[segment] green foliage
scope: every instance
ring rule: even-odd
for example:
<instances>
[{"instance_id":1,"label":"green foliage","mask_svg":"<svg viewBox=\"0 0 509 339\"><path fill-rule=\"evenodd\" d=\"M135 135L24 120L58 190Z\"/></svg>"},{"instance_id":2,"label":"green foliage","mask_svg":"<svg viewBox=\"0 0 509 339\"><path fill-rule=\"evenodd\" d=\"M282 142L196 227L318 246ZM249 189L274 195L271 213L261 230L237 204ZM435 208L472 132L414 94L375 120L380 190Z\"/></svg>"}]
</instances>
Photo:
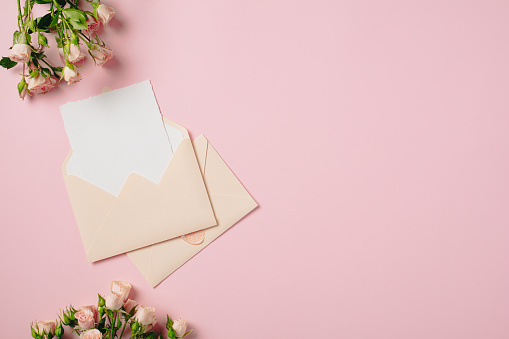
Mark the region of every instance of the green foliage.
<instances>
[{"instance_id":1,"label":"green foliage","mask_svg":"<svg viewBox=\"0 0 509 339\"><path fill-rule=\"evenodd\" d=\"M41 30L45 30L49 29L50 25L51 25L53 20L53 16L52 13L49 13L43 16L44 17L37 18L37 29ZM58 16L57 19L58 21Z\"/></svg>"},{"instance_id":2,"label":"green foliage","mask_svg":"<svg viewBox=\"0 0 509 339\"><path fill-rule=\"evenodd\" d=\"M13 34L13 45L15 44L19 44L18 43L19 38L22 33L18 31L15 31Z\"/></svg>"},{"instance_id":3,"label":"green foliage","mask_svg":"<svg viewBox=\"0 0 509 339\"><path fill-rule=\"evenodd\" d=\"M7 57L2 57L2 59L0 61L0 66L5 67L3 68L9 69L17 65L17 62L15 62L11 60Z\"/></svg>"},{"instance_id":4,"label":"green foliage","mask_svg":"<svg viewBox=\"0 0 509 339\"><path fill-rule=\"evenodd\" d=\"M64 64L74 69L73 62L78 62L70 57L69 50L71 44L91 49L96 45L105 46L96 34L95 38L85 35L82 31L88 29L87 15L92 15L91 11L79 9L86 4L96 9L100 2L99 0L88 0L84 1L72 0L25 0L24 3L18 0L17 29L13 32L12 41L13 45L20 44L26 44L30 46L31 54L23 67L24 73L19 75L23 78L28 76L32 78L40 74L47 78L52 77L61 78L63 69L52 64L42 52L44 47L49 48L47 33L54 33L57 48L64 48ZM74 318L75 309L67 309L62 321L73 328L77 322ZM13 68L17 63L4 56L0 61L0 66L7 69ZM34 7L46 7L47 12L39 17L34 17ZM27 87L20 82L17 87L20 97L24 98ZM100 311L104 306L99 305L100 314L104 315L105 310ZM36 39L32 45L32 36ZM82 67L78 63L77 67Z\"/></svg>"},{"instance_id":5,"label":"green foliage","mask_svg":"<svg viewBox=\"0 0 509 339\"><path fill-rule=\"evenodd\" d=\"M104 307L105 305L105 300L99 293L98 295L98 307ZM58 44L60 39L60 44L61 42L60 38L59 40L57 40L57 42Z\"/></svg>"},{"instance_id":6,"label":"green foliage","mask_svg":"<svg viewBox=\"0 0 509 339\"><path fill-rule=\"evenodd\" d=\"M77 9L71 8L67 8L62 11L67 19L68 19L70 24L72 25L74 29L79 30L86 30L88 27L85 12L82 11Z\"/></svg>"},{"instance_id":7,"label":"green foliage","mask_svg":"<svg viewBox=\"0 0 509 339\"><path fill-rule=\"evenodd\" d=\"M43 35L40 33L38 33L38 40L39 44L44 46L49 47L47 38Z\"/></svg>"}]
</instances>

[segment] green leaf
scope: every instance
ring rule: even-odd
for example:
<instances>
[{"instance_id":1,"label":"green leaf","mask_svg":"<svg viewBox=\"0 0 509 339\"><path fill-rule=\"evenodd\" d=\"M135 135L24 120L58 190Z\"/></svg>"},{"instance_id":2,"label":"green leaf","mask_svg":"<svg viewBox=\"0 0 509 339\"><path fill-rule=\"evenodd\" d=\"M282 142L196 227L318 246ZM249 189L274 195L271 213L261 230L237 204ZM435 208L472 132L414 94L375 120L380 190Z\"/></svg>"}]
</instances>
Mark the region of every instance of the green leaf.
<instances>
[{"instance_id":1,"label":"green leaf","mask_svg":"<svg viewBox=\"0 0 509 339\"><path fill-rule=\"evenodd\" d=\"M19 37L21 33L19 31L15 31L13 34L13 44L17 44L18 42L18 37Z\"/></svg>"},{"instance_id":2,"label":"green leaf","mask_svg":"<svg viewBox=\"0 0 509 339\"><path fill-rule=\"evenodd\" d=\"M28 22L28 28L33 32L37 31L36 30L37 25L35 20L32 20Z\"/></svg>"},{"instance_id":3,"label":"green leaf","mask_svg":"<svg viewBox=\"0 0 509 339\"><path fill-rule=\"evenodd\" d=\"M71 19L71 20L79 22L84 21L86 22L86 17L85 12L82 11L77 9L71 8L66 8L68 9L64 9L63 12L67 18Z\"/></svg>"},{"instance_id":4,"label":"green leaf","mask_svg":"<svg viewBox=\"0 0 509 339\"><path fill-rule=\"evenodd\" d=\"M40 71L38 70L34 71L30 71L30 78L34 78L40 74Z\"/></svg>"},{"instance_id":5,"label":"green leaf","mask_svg":"<svg viewBox=\"0 0 509 339\"><path fill-rule=\"evenodd\" d=\"M134 317L134 315L136 311L136 309L138 305L135 305L131 310L129 313L129 316L127 317L131 318L133 315Z\"/></svg>"},{"instance_id":6,"label":"green leaf","mask_svg":"<svg viewBox=\"0 0 509 339\"><path fill-rule=\"evenodd\" d=\"M70 23L73 27L74 29L79 30L84 30L88 28L88 26L85 13L83 11L76 9L70 8L68 8L63 10L64 15L68 18Z\"/></svg>"},{"instance_id":7,"label":"green leaf","mask_svg":"<svg viewBox=\"0 0 509 339\"><path fill-rule=\"evenodd\" d=\"M55 35L55 40L57 44L57 48L63 48L63 46L62 39L60 37L56 36Z\"/></svg>"},{"instance_id":8,"label":"green leaf","mask_svg":"<svg viewBox=\"0 0 509 339\"><path fill-rule=\"evenodd\" d=\"M47 4L52 3L52 0L35 0L36 3L41 4Z\"/></svg>"},{"instance_id":9,"label":"green leaf","mask_svg":"<svg viewBox=\"0 0 509 339\"><path fill-rule=\"evenodd\" d=\"M192 329L188 331L181 337L184 338L190 334L193 330L194 329Z\"/></svg>"},{"instance_id":10,"label":"green leaf","mask_svg":"<svg viewBox=\"0 0 509 339\"><path fill-rule=\"evenodd\" d=\"M47 38L43 35L40 33L39 32L38 37L39 44L44 46L49 47Z\"/></svg>"},{"instance_id":11,"label":"green leaf","mask_svg":"<svg viewBox=\"0 0 509 339\"><path fill-rule=\"evenodd\" d=\"M98 296L98 305L99 307L103 307L105 304L105 300L99 293ZM57 42L58 44L58 39Z\"/></svg>"},{"instance_id":12,"label":"green leaf","mask_svg":"<svg viewBox=\"0 0 509 339\"><path fill-rule=\"evenodd\" d=\"M33 54L34 58L39 59L43 59L47 57L43 52L32 52L32 56Z\"/></svg>"},{"instance_id":13,"label":"green leaf","mask_svg":"<svg viewBox=\"0 0 509 339\"><path fill-rule=\"evenodd\" d=\"M50 69L46 68L42 68L41 70L41 74L46 78L48 78L51 76L51 72Z\"/></svg>"},{"instance_id":14,"label":"green leaf","mask_svg":"<svg viewBox=\"0 0 509 339\"><path fill-rule=\"evenodd\" d=\"M53 17L53 18L49 26L49 28L51 28L57 25L59 17L60 12L57 11Z\"/></svg>"},{"instance_id":15,"label":"green leaf","mask_svg":"<svg viewBox=\"0 0 509 339\"><path fill-rule=\"evenodd\" d=\"M173 324L173 322L170 318L168 314L167 316L167 320L166 325L167 329L168 329L172 328Z\"/></svg>"},{"instance_id":16,"label":"green leaf","mask_svg":"<svg viewBox=\"0 0 509 339\"><path fill-rule=\"evenodd\" d=\"M47 30L50 26L54 18L53 17L51 13L49 13L43 16L44 17L37 18L37 28L40 30Z\"/></svg>"},{"instance_id":17,"label":"green leaf","mask_svg":"<svg viewBox=\"0 0 509 339\"><path fill-rule=\"evenodd\" d=\"M73 27L74 29L79 30L84 30L88 29L88 24L85 22L87 21L83 22L70 21L70 23Z\"/></svg>"},{"instance_id":18,"label":"green leaf","mask_svg":"<svg viewBox=\"0 0 509 339\"><path fill-rule=\"evenodd\" d=\"M0 61L0 66L5 67L3 68L9 69L17 65L17 63L9 59L11 58L6 57L2 57L2 59Z\"/></svg>"}]
</instances>

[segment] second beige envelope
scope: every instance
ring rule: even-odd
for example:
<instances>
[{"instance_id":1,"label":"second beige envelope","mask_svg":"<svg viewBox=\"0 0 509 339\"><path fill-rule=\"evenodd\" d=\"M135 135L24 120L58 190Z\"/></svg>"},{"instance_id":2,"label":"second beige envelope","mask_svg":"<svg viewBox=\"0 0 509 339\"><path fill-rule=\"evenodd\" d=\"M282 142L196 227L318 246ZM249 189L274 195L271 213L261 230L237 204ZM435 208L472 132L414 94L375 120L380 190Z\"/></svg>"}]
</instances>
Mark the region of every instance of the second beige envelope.
<instances>
[{"instance_id":1,"label":"second beige envelope","mask_svg":"<svg viewBox=\"0 0 509 339\"><path fill-rule=\"evenodd\" d=\"M237 222L251 211L258 206L257 204L205 137L200 136L193 143L203 176L218 224L217 226L195 233L191 240L199 244L189 243L180 237L127 253L129 257L147 280L151 286L155 286L176 270Z\"/></svg>"},{"instance_id":2,"label":"second beige envelope","mask_svg":"<svg viewBox=\"0 0 509 339\"><path fill-rule=\"evenodd\" d=\"M164 118L164 122L179 130L184 138L179 145L159 184L155 184L136 174L130 174L118 198L76 176L67 174L67 164L72 154L71 150L62 167L63 175L88 260L93 262L176 237L188 233L207 228L217 224L189 135L186 129Z\"/></svg>"}]
</instances>

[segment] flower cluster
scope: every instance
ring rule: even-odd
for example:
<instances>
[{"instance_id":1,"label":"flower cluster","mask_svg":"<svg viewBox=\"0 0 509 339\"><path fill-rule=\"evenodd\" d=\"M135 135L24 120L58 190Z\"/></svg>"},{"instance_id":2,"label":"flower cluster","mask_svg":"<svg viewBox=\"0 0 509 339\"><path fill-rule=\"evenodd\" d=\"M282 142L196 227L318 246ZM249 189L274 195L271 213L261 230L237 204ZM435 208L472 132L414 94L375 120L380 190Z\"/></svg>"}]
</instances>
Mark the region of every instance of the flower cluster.
<instances>
[{"instance_id":1,"label":"flower cluster","mask_svg":"<svg viewBox=\"0 0 509 339\"><path fill-rule=\"evenodd\" d=\"M79 72L77 63L82 62L86 56L80 48L85 47L97 66L102 66L113 57L113 53L98 36L97 32L101 25L107 25L115 14L114 9L102 3L98 0L86 0L87 8L80 8L77 0L26 0L23 7L18 0L18 28L13 35L13 43L9 57L3 57L0 61L0 66L9 69L22 63L21 80L18 84L18 93L21 99L25 98L27 94L44 94L51 90L61 80L66 81L68 85L78 83L82 78ZM49 47L45 33L54 33L62 64L55 67L47 58L44 52L45 47ZM48 13L41 17L34 18L33 8L36 3L48 5Z\"/></svg>"},{"instance_id":2,"label":"flower cluster","mask_svg":"<svg viewBox=\"0 0 509 339\"><path fill-rule=\"evenodd\" d=\"M31 325L32 337L36 339L61 339L64 333L64 326L70 327L72 332L76 332L82 339L106 339L123 338L125 334L130 334L130 339L153 339L162 338L162 334L156 327L157 322L155 308L137 304L137 302L129 298L131 284L121 281L112 281L110 294L104 296L98 295L98 301L97 305L82 306L77 309L71 306L62 311L57 322L51 320L36 322ZM167 315L166 332L169 338L174 339L184 338L190 334L192 330L186 331L187 326L186 321L181 319L173 320Z\"/></svg>"}]
</instances>

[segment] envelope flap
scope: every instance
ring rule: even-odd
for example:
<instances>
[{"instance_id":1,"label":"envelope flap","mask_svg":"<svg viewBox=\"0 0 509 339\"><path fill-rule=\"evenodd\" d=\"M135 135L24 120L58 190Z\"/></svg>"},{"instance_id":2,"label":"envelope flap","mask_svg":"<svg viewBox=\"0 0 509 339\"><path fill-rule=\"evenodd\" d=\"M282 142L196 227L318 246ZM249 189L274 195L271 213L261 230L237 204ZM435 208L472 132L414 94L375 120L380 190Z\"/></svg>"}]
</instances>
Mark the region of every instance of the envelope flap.
<instances>
[{"instance_id":1,"label":"envelope flap","mask_svg":"<svg viewBox=\"0 0 509 339\"><path fill-rule=\"evenodd\" d=\"M140 239L146 239L144 246L156 243L188 233L216 225L216 221L198 165L190 139L184 139L179 146L159 185L154 184L135 174L130 176L102 226L89 250L89 259L93 261L102 259L106 257L102 252L107 251L109 256L125 252L125 248L139 248Z\"/></svg>"},{"instance_id":2,"label":"envelope flap","mask_svg":"<svg viewBox=\"0 0 509 339\"><path fill-rule=\"evenodd\" d=\"M257 204L233 173L210 145L204 136L200 136L193 143L198 160L202 166L201 171L205 170L207 174L204 178L216 217L219 226L206 229L203 243L195 245L188 243L179 237L127 253L129 257L147 280L153 288L195 255L255 208ZM212 155L212 162L209 162L209 155ZM212 187L208 184L213 182ZM203 166L207 160L207 165Z\"/></svg>"},{"instance_id":3,"label":"envelope flap","mask_svg":"<svg viewBox=\"0 0 509 339\"><path fill-rule=\"evenodd\" d=\"M217 152L207 140L207 148L205 165L202 171L205 178L206 184L209 192L213 192L212 195L217 195L237 197L247 197L251 198L249 194L237 178L222 159Z\"/></svg>"},{"instance_id":4,"label":"envelope flap","mask_svg":"<svg viewBox=\"0 0 509 339\"><path fill-rule=\"evenodd\" d=\"M189 135L187 129L172 121L165 117L163 117L163 122L180 131L182 134L184 138L189 138Z\"/></svg>"}]
</instances>

